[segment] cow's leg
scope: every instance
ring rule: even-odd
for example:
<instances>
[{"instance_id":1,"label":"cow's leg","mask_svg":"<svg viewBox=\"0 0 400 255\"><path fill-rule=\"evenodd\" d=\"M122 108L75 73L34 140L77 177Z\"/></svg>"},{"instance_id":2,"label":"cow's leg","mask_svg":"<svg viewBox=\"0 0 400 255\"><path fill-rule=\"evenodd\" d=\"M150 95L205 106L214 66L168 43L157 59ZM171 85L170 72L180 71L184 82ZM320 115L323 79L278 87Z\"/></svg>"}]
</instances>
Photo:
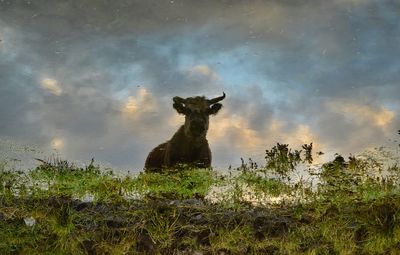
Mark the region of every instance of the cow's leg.
<instances>
[{"instance_id":1,"label":"cow's leg","mask_svg":"<svg viewBox=\"0 0 400 255\"><path fill-rule=\"evenodd\" d=\"M146 160L145 165L145 171L148 172L152 172L160 170L164 164L165 153L167 145L167 143L164 143L159 145L150 152Z\"/></svg>"}]
</instances>

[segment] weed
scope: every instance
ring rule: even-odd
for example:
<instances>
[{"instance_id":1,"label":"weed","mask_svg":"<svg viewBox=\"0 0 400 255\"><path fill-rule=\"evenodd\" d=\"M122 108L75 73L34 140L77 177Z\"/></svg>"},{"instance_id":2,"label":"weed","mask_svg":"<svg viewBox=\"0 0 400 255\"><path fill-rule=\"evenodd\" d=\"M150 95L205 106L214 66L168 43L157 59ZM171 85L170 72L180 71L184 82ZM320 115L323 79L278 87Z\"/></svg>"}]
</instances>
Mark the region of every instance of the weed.
<instances>
[{"instance_id":1,"label":"weed","mask_svg":"<svg viewBox=\"0 0 400 255\"><path fill-rule=\"evenodd\" d=\"M57 157L39 161L41 165L30 171L18 171L7 169L4 162L0 166L0 254L194 254L198 253L209 254L397 254L400 247L400 217L399 160L379 147L377 151L357 156L350 155L347 160L341 155L310 172L317 178L317 184L310 183L303 179L293 180L291 176L313 162L312 143L303 145L300 150L293 150L286 144L278 144L266 152L266 163L263 167L250 160L242 163L234 174L222 175L210 169L200 169L183 165L168 169L160 173L141 173L136 176L118 176L109 169L102 169L91 160L87 166L81 168Z\"/></svg>"}]
</instances>

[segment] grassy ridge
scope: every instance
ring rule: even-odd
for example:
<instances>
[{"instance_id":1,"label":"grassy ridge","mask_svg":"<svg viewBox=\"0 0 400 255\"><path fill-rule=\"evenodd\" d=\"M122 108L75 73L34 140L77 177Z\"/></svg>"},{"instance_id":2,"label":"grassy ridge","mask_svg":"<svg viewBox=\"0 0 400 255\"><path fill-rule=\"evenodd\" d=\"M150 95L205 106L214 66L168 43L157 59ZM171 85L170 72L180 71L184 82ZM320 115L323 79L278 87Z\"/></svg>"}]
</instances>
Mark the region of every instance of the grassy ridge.
<instances>
[{"instance_id":1,"label":"grassy ridge","mask_svg":"<svg viewBox=\"0 0 400 255\"><path fill-rule=\"evenodd\" d=\"M108 170L102 170L92 162L88 166L81 168L62 160L44 161L34 170L27 172L0 170L0 254L400 254L400 210L399 167L395 164L385 168L371 157L350 157L347 161L339 157L317 169L310 169L310 173L317 175L320 181L315 185L301 180L295 181L290 177L297 171L299 164L310 163L312 145L303 146L304 152L289 149L287 145L279 144L266 153L266 166L260 167L249 161L236 170L234 175L223 175L207 169L199 169L183 166L167 170L163 173L142 173L136 176L119 176ZM385 172L384 177L373 175L379 170ZM271 198L279 199L279 203L274 202Z\"/></svg>"}]
</instances>

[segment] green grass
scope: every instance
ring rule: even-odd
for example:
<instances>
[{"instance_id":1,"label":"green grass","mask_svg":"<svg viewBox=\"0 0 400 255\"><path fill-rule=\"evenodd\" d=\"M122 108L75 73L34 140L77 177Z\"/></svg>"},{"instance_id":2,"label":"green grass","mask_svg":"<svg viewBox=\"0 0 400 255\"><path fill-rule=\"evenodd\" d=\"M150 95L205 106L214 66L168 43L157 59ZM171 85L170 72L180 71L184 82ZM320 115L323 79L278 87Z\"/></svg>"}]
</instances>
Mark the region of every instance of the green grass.
<instances>
[{"instance_id":1,"label":"green grass","mask_svg":"<svg viewBox=\"0 0 400 255\"><path fill-rule=\"evenodd\" d=\"M321 182L313 186L303 180L298 182L290 181L290 175L297 172L296 165L309 163L310 150L306 151L308 159L303 159L299 151L290 152L284 144L268 152L270 165L263 167L243 163L235 175L223 175L209 169L198 169L187 166L181 166L158 173L141 173L137 175L117 175L109 169L101 169L92 162L85 167L79 167L62 160L43 161L36 169L24 172L0 168L0 254L178 254L193 254L198 251L204 254L399 254L400 246L400 210L399 163L391 164L387 169L385 178L369 175L378 166L368 158L349 159L345 165L330 161L316 172ZM268 199L276 197L289 198L279 203L268 203ZM252 201L245 199L252 195ZM279 165L279 170L271 168ZM211 196L213 190L219 192ZM284 153L276 152L281 148Z\"/></svg>"}]
</instances>

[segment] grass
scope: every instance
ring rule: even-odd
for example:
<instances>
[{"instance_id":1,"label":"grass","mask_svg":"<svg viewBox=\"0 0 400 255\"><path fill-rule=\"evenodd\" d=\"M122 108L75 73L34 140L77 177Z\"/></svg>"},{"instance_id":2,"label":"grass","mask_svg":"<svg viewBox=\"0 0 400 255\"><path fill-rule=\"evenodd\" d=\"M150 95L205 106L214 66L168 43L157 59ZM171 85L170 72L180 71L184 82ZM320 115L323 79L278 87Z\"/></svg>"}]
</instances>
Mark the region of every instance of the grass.
<instances>
[{"instance_id":1,"label":"grass","mask_svg":"<svg viewBox=\"0 0 400 255\"><path fill-rule=\"evenodd\" d=\"M259 167L250 160L237 169L235 174L222 175L209 169L198 169L187 166L178 166L160 173L141 173L137 175L118 175L109 169L101 169L92 160L86 167L79 167L59 159L42 161L38 167L29 171L6 170L4 163L0 171L0 254L399 254L400 246L400 190L399 183L400 171L398 161L385 168L373 157L350 157L348 161L338 158L309 173L318 176L318 185L303 180L293 181L290 176L297 173L299 165L310 164L312 144L303 146L304 151L289 149L287 145L279 144L266 153L267 166ZM377 171L385 172L382 176L371 175ZM274 203L273 198L280 198Z\"/></svg>"}]
</instances>

